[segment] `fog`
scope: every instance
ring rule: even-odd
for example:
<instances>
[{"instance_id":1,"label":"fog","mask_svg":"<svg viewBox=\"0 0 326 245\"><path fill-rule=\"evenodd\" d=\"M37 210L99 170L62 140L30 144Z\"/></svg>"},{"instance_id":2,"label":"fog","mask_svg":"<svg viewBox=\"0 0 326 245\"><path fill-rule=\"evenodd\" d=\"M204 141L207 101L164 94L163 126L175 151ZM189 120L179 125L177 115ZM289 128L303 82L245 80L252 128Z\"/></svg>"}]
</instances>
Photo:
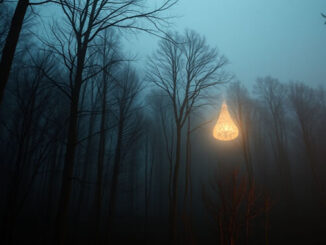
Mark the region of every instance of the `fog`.
<instances>
[{"instance_id":1,"label":"fog","mask_svg":"<svg viewBox=\"0 0 326 245\"><path fill-rule=\"evenodd\" d=\"M249 244L326 244L326 165L326 80L326 5L324 1L264 1L206 0L201 2L192 0L93 0L9 1L3 0L0 6L0 244L81 244L217 244L226 245Z\"/></svg>"},{"instance_id":2,"label":"fog","mask_svg":"<svg viewBox=\"0 0 326 245\"><path fill-rule=\"evenodd\" d=\"M178 5L171 11L171 17L177 16L173 21L172 30L182 30L186 28L195 30L204 35L210 44L217 47L227 56L230 61L229 69L235 74L238 79L251 86L258 76L273 75L283 81L299 80L314 86L324 84L326 75L325 62L326 53L325 44L326 37L325 28L321 19L321 14L325 8L325 1L321 0L311 1L298 1L294 0L286 1L279 0L269 1L251 0L247 1L225 0L206 0L202 3L195 0L179 1ZM133 50L139 55L141 62L145 62L147 56L155 49L158 40L148 35L139 34L135 40L127 40L132 44Z\"/></svg>"}]
</instances>

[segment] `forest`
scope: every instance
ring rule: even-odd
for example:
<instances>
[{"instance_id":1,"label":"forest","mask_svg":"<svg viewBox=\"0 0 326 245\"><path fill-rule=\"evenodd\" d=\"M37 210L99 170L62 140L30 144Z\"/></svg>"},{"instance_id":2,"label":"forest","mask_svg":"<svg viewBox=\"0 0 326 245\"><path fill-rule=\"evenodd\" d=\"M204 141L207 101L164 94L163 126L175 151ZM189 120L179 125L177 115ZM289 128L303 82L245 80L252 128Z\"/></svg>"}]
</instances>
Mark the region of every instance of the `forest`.
<instances>
[{"instance_id":1,"label":"forest","mask_svg":"<svg viewBox=\"0 0 326 245\"><path fill-rule=\"evenodd\" d=\"M24 244L47 245L82 244L214 244L227 245L250 244L326 244L326 92L324 84L318 86L310 85L308 81L283 81L269 74L258 76L251 86L240 81L229 68L230 61L218 47L210 44L203 33L191 29L173 30L175 17L168 14L181 0L146 1L142 0L20 0L16 1L2 0L0 4L0 222L0 243L5 245ZM142 32L159 41L140 69L136 64L136 58L128 52L122 38L127 33L132 37ZM222 113L226 113L237 135L230 140L217 139L216 130ZM42 20L42 12L51 9L57 19L49 21ZM326 20L326 16L319 14L321 26Z\"/></svg>"}]
</instances>

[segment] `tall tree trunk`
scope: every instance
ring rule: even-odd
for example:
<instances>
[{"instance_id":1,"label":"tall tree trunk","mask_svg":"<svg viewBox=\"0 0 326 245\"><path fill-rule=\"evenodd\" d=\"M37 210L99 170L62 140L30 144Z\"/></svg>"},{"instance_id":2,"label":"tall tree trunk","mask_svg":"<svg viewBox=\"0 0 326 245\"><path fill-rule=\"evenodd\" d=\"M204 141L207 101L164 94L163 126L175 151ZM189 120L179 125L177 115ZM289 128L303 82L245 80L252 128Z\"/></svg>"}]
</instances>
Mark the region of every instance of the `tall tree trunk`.
<instances>
[{"instance_id":1,"label":"tall tree trunk","mask_svg":"<svg viewBox=\"0 0 326 245\"><path fill-rule=\"evenodd\" d=\"M144 228L145 240L145 244L149 243L148 242L147 236L148 234L148 212L149 204L148 181L148 173L149 155L149 147L148 136L146 136L145 149L145 170L144 168L145 174L144 172L145 178L145 221Z\"/></svg>"},{"instance_id":2,"label":"tall tree trunk","mask_svg":"<svg viewBox=\"0 0 326 245\"><path fill-rule=\"evenodd\" d=\"M90 163L92 150L93 136L92 137L95 122L96 114L97 113L91 113L88 123L88 136L85 153L82 166L83 166L81 173L81 179L88 181L88 175L90 171ZM81 216L81 209L83 205L83 203L86 198L87 201L86 188L81 187L79 193L78 201L78 205L76 209L76 218ZM94 101L94 89L92 86L92 89L90 97L91 103ZM83 92L83 94L86 94L86 85ZM94 105L92 104L91 111L94 109ZM89 192L87 188L87 190L87 195Z\"/></svg>"},{"instance_id":3,"label":"tall tree trunk","mask_svg":"<svg viewBox=\"0 0 326 245\"><path fill-rule=\"evenodd\" d=\"M10 185L7 191L7 197L5 209L5 213L2 225L3 225L4 237L5 241L9 244L13 243L13 239L12 235L14 227L19 192L22 183L23 171L26 160L31 158L31 154L28 154L29 150L28 151L31 140L31 128L32 124L35 105L35 95L31 99L29 106L24 112L24 117L23 115L22 121L21 136L19 137L18 148L16 154L16 159L14 163L13 173L10 180Z\"/></svg>"},{"instance_id":4,"label":"tall tree trunk","mask_svg":"<svg viewBox=\"0 0 326 245\"><path fill-rule=\"evenodd\" d=\"M252 188L254 183L253 170L253 168L250 155L250 151L248 148L248 142L247 137L243 132L242 135L242 143L241 141L242 146L243 154L246 166L246 171L247 171L249 187Z\"/></svg>"},{"instance_id":5,"label":"tall tree trunk","mask_svg":"<svg viewBox=\"0 0 326 245\"><path fill-rule=\"evenodd\" d=\"M56 179L57 168L58 162L59 162L62 155L62 152L63 146L58 143L56 143L54 147L55 147L55 150L53 150L53 155L51 160L50 169L50 175L48 187L48 191L47 206L46 204L47 209L47 213L46 218L50 221L52 221L53 217L53 209L54 205L53 204L54 200L55 188L54 190Z\"/></svg>"},{"instance_id":6,"label":"tall tree trunk","mask_svg":"<svg viewBox=\"0 0 326 245\"><path fill-rule=\"evenodd\" d=\"M177 132L176 153L175 154L175 163L173 176L172 191L172 198L170 202L169 213L169 234L171 242L171 244L176 244L177 240L177 199L178 175L180 166L181 146L181 126L179 125L178 124L176 128Z\"/></svg>"},{"instance_id":7,"label":"tall tree trunk","mask_svg":"<svg viewBox=\"0 0 326 245\"><path fill-rule=\"evenodd\" d=\"M101 219L102 197L102 189L103 167L105 153L106 141L105 127L106 123L106 99L107 87L105 75L104 74L103 83L102 108L101 122L100 131L99 144L97 174L97 188L95 196L96 208L96 238L97 244L100 244L100 235Z\"/></svg>"},{"instance_id":8,"label":"tall tree trunk","mask_svg":"<svg viewBox=\"0 0 326 245\"><path fill-rule=\"evenodd\" d=\"M66 233L68 220L67 219L69 203L72 190L72 180L74 167L76 144L77 146L78 129L77 131L78 121L78 111L79 97L81 88L82 80L82 76L84 64L86 53L86 48L82 48L78 61L74 87L72 91L72 97L70 107L70 114L67 139L67 144L64 163L62 180L60 196L55 226L55 238L57 243L61 245L64 244Z\"/></svg>"},{"instance_id":9,"label":"tall tree trunk","mask_svg":"<svg viewBox=\"0 0 326 245\"><path fill-rule=\"evenodd\" d=\"M78 98L74 98L71 102L71 108L69 124L68 131L68 141L66 150L64 163L62 180L60 197L56 220L56 238L59 245L64 244L65 236L66 236L67 220L68 210L70 198L72 187L72 182L73 172L74 166L75 152L77 137L78 105Z\"/></svg>"},{"instance_id":10,"label":"tall tree trunk","mask_svg":"<svg viewBox=\"0 0 326 245\"><path fill-rule=\"evenodd\" d=\"M148 244L148 237L149 231L148 233L149 221L149 211L151 196L151 191L153 175L154 155L153 149L154 150L153 142L152 141L150 146L149 138L150 137L146 136L145 155L145 224L144 228L145 234L145 244Z\"/></svg>"},{"instance_id":11,"label":"tall tree trunk","mask_svg":"<svg viewBox=\"0 0 326 245\"><path fill-rule=\"evenodd\" d=\"M120 170L122 143L124 124L124 119L122 114L120 111L120 116L118 128L117 140L115 152L113 171L111 187L109 203L108 227L109 231L109 239L113 238L112 237L112 229L114 214L116 213L117 193L119 174Z\"/></svg>"},{"instance_id":12,"label":"tall tree trunk","mask_svg":"<svg viewBox=\"0 0 326 245\"><path fill-rule=\"evenodd\" d=\"M252 164L250 151L249 147L248 134L248 125L245 125L243 120L244 120L243 116L243 112L241 103L238 104L239 121L241 136L241 143L243 154L243 155L245 162L248 179L249 187L250 189L253 188L254 180L253 172L253 168Z\"/></svg>"},{"instance_id":13,"label":"tall tree trunk","mask_svg":"<svg viewBox=\"0 0 326 245\"><path fill-rule=\"evenodd\" d=\"M287 205L288 212L293 211L292 203L294 200L292 184L292 180L290 168L290 163L287 152L286 147L286 139L284 127L278 119L279 117L276 113L272 113L274 129L276 147L275 153L280 173L281 183L281 191L282 199L286 200L285 205Z\"/></svg>"},{"instance_id":14,"label":"tall tree trunk","mask_svg":"<svg viewBox=\"0 0 326 245\"><path fill-rule=\"evenodd\" d=\"M19 0L15 10L14 16L13 16L8 34L5 43L2 53L0 64L0 106L2 103L5 88L8 81L11 68L15 52L19 37L22 27L25 15L29 4L29 0Z\"/></svg>"},{"instance_id":15,"label":"tall tree trunk","mask_svg":"<svg viewBox=\"0 0 326 245\"><path fill-rule=\"evenodd\" d=\"M191 177L191 119L190 114L187 121L187 126L186 147L186 157L185 164L186 162L185 175L185 187L183 205L183 209L184 231L184 236L183 238L185 243L188 243L192 241L191 238L192 221L191 204L192 200ZM187 210L188 204L187 206L188 192L190 197L189 204L190 202L189 209L188 209ZM189 210L189 214L186 213Z\"/></svg>"}]
</instances>

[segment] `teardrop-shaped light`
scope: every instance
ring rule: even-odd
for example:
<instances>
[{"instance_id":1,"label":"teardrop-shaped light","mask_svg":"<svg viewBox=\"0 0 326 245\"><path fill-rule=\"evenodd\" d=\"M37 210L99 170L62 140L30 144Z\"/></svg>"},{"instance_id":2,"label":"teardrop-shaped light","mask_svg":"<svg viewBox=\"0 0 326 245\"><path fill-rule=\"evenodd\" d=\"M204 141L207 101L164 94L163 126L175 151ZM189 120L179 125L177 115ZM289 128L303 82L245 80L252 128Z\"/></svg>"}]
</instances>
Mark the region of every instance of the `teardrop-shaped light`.
<instances>
[{"instance_id":1,"label":"teardrop-shaped light","mask_svg":"<svg viewBox=\"0 0 326 245\"><path fill-rule=\"evenodd\" d=\"M215 138L222 141L229 141L233 140L237 138L239 134L239 132L238 128L232 119L229 113L227 106L225 102L223 102L219 116L216 125L214 126L213 133L214 138Z\"/></svg>"}]
</instances>

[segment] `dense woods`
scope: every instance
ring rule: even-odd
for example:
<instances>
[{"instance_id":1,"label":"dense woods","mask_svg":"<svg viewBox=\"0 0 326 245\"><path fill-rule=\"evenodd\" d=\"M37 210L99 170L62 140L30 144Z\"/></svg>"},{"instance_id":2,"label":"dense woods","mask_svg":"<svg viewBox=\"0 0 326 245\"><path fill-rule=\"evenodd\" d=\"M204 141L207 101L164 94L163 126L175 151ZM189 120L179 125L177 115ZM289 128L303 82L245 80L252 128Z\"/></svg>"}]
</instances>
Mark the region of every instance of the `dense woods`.
<instances>
[{"instance_id":1,"label":"dense woods","mask_svg":"<svg viewBox=\"0 0 326 245\"><path fill-rule=\"evenodd\" d=\"M8 1L0 2L0 48L1 52L0 85L0 178L1 244L119 244L139 242L143 244L324 244L326 208L326 94L324 86L310 86L308 81L282 81L269 75L258 77L253 86L249 86L235 79L222 50L210 45L202 34L192 30L177 32L171 30L172 19L167 13L178 2L174 0L159 1L153 5L141 0L84 0L74 1L66 0L34 2L19 0L18 4ZM135 64L135 57L129 55L121 38L127 31L148 33L159 40L157 47L140 70ZM229 111L240 132L236 140L225 142L215 140L211 135L223 100L228 104ZM52 5L60 19L39 25L43 18L36 13L43 10Z\"/></svg>"}]
</instances>

